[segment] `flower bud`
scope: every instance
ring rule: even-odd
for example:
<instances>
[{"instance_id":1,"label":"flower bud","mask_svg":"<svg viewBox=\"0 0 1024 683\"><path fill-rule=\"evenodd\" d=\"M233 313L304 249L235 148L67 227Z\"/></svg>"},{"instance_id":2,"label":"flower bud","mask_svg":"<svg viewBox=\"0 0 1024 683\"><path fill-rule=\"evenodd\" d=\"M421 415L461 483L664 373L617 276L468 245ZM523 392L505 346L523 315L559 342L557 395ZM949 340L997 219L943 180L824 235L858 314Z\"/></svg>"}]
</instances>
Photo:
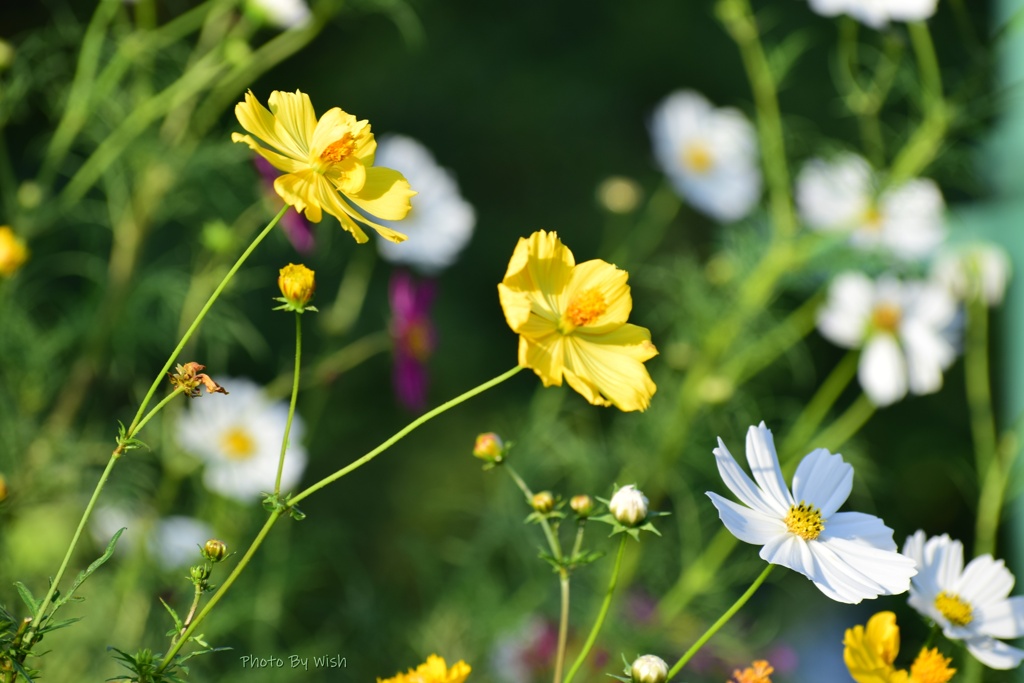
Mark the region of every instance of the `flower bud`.
<instances>
[{"instance_id":1,"label":"flower bud","mask_svg":"<svg viewBox=\"0 0 1024 683\"><path fill-rule=\"evenodd\" d=\"M537 493L532 497L531 504L534 510L540 513L546 513L551 512L554 508L555 501L552 493L548 491L544 491Z\"/></svg>"},{"instance_id":2,"label":"flower bud","mask_svg":"<svg viewBox=\"0 0 1024 683\"><path fill-rule=\"evenodd\" d=\"M473 455L478 458L487 462L497 463L502 461L504 456L505 448L504 442L499 435L493 432L479 434L476 438L475 444L473 450Z\"/></svg>"},{"instance_id":3,"label":"flower bud","mask_svg":"<svg viewBox=\"0 0 1024 683\"><path fill-rule=\"evenodd\" d=\"M580 517L584 518L590 516L593 511L593 500L589 495L581 494L572 497L570 504L571 509Z\"/></svg>"},{"instance_id":4,"label":"flower bud","mask_svg":"<svg viewBox=\"0 0 1024 683\"><path fill-rule=\"evenodd\" d=\"M9 277L15 273L28 258L28 251L23 241L18 238L9 226L0 226L0 276Z\"/></svg>"},{"instance_id":5,"label":"flower bud","mask_svg":"<svg viewBox=\"0 0 1024 683\"><path fill-rule=\"evenodd\" d=\"M648 654L639 657L632 663L630 672L633 683L665 683L668 673L668 666L664 660L657 656Z\"/></svg>"},{"instance_id":6,"label":"flower bud","mask_svg":"<svg viewBox=\"0 0 1024 683\"><path fill-rule=\"evenodd\" d=\"M225 558L227 550L225 543L217 539L210 539L205 544L202 550L202 556L209 561L215 563L219 562Z\"/></svg>"},{"instance_id":7,"label":"flower bud","mask_svg":"<svg viewBox=\"0 0 1024 683\"><path fill-rule=\"evenodd\" d=\"M303 265L290 264L279 271L278 284L287 309L301 312L306 308L314 293L315 289L314 272Z\"/></svg>"},{"instance_id":8,"label":"flower bud","mask_svg":"<svg viewBox=\"0 0 1024 683\"><path fill-rule=\"evenodd\" d=\"M642 523L647 518L649 501L646 496L633 485L627 485L617 490L609 502L609 510L618 522L628 527L634 527Z\"/></svg>"},{"instance_id":9,"label":"flower bud","mask_svg":"<svg viewBox=\"0 0 1024 683\"><path fill-rule=\"evenodd\" d=\"M195 565L190 568L190 577L193 583L203 585L205 584L211 575L212 571L209 565L204 564L202 565Z\"/></svg>"}]
</instances>

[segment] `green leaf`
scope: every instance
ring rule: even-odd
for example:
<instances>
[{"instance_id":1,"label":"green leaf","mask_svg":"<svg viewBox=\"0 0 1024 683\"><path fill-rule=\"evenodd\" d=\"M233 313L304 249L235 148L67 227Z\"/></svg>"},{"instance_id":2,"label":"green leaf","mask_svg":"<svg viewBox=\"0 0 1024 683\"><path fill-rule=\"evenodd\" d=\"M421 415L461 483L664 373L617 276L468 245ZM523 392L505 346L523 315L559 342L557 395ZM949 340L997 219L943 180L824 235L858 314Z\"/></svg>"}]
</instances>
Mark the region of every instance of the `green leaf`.
<instances>
[{"instance_id":1,"label":"green leaf","mask_svg":"<svg viewBox=\"0 0 1024 683\"><path fill-rule=\"evenodd\" d=\"M176 628L176 632L180 632L184 628L183 624L175 610L164 601L162 597L159 598L161 603L165 608L171 616L174 622Z\"/></svg>"},{"instance_id":2,"label":"green leaf","mask_svg":"<svg viewBox=\"0 0 1024 683\"><path fill-rule=\"evenodd\" d=\"M78 575L66 595L59 600L55 602L54 610L69 601L76 590L101 566L112 556L117 542L121 535L127 528L123 527L115 533L102 556L96 560Z\"/></svg>"},{"instance_id":3,"label":"green leaf","mask_svg":"<svg viewBox=\"0 0 1024 683\"><path fill-rule=\"evenodd\" d=\"M46 633L64 628L84 618L82 617L75 617L55 623L50 623L48 620L44 627L39 630L40 634Z\"/></svg>"},{"instance_id":4,"label":"green leaf","mask_svg":"<svg viewBox=\"0 0 1024 683\"><path fill-rule=\"evenodd\" d=\"M34 614L38 608L38 602L34 597L31 592L24 584L17 580L14 584L20 596L29 609L30 613Z\"/></svg>"}]
</instances>

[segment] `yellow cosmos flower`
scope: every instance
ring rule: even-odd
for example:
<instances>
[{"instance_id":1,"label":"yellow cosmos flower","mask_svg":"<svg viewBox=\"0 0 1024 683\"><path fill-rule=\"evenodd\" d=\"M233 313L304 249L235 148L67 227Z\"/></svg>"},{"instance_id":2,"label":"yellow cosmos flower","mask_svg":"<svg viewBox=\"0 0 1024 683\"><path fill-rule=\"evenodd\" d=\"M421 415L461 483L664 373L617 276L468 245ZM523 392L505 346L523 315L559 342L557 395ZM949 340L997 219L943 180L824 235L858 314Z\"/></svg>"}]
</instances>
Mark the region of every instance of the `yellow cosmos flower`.
<instances>
[{"instance_id":1,"label":"yellow cosmos flower","mask_svg":"<svg viewBox=\"0 0 1024 683\"><path fill-rule=\"evenodd\" d=\"M449 669L444 659L436 655L430 655L426 662L415 669L410 669L408 673L400 674L388 679L377 679L377 683L463 683L471 672L471 667L463 661L459 661Z\"/></svg>"},{"instance_id":2,"label":"yellow cosmos flower","mask_svg":"<svg viewBox=\"0 0 1024 683\"><path fill-rule=\"evenodd\" d=\"M12 276L28 258L28 250L23 241L18 238L9 226L0 226L0 276L7 277Z\"/></svg>"},{"instance_id":3,"label":"yellow cosmos flower","mask_svg":"<svg viewBox=\"0 0 1024 683\"><path fill-rule=\"evenodd\" d=\"M400 220L410 211L410 198L415 194L402 174L395 170L373 166L376 144L368 121L360 121L336 106L317 119L308 95L298 91L293 93L274 91L269 98L269 110L262 106L249 90L243 101L235 106L235 113L242 127L254 136L232 133L233 142L243 142L285 174L275 180L274 189L282 198L313 222L320 222L325 211L338 219L344 229L352 233L358 243L367 242L367 236L357 223L364 223L392 242L404 241L406 236L376 223L373 219ZM263 146L260 141L274 149Z\"/></svg>"},{"instance_id":4,"label":"yellow cosmos flower","mask_svg":"<svg viewBox=\"0 0 1024 683\"><path fill-rule=\"evenodd\" d=\"M844 637L844 660L851 675L857 683L948 683L957 671L949 667L951 659L943 657L935 648L921 650L909 671L896 669L894 663L899 650L900 632L893 612L880 612L869 619L866 627L859 625L847 630Z\"/></svg>"},{"instance_id":5,"label":"yellow cosmos flower","mask_svg":"<svg viewBox=\"0 0 1024 683\"><path fill-rule=\"evenodd\" d=\"M659 353L651 342L649 330L626 322L632 306L627 273L604 261L595 259L576 265L572 254L553 232L539 231L518 242L503 281L498 286L500 300L508 325L520 336L518 356L520 366L532 368L546 386L561 386L563 378L592 404L604 406L614 405L624 411L645 410L657 388L642 364Z\"/></svg>"}]
</instances>

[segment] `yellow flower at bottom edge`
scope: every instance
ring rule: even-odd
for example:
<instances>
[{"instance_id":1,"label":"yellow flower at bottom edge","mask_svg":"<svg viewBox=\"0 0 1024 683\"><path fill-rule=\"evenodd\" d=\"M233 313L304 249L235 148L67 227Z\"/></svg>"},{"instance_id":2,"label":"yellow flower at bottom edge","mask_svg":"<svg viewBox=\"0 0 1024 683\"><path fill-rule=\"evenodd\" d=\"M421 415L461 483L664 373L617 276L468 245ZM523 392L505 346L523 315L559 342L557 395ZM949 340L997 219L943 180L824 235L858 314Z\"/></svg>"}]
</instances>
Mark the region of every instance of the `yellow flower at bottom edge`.
<instances>
[{"instance_id":1,"label":"yellow flower at bottom edge","mask_svg":"<svg viewBox=\"0 0 1024 683\"><path fill-rule=\"evenodd\" d=\"M416 194L402 174L394 169L373 167L376 143L367 120L360 121L337 107L330 109L318 120L308 96L300 91L292 92L273 91L268 99L270 110L263 107L250 90L235 108L235 114L243 128L254 136L232 133L232 142L243 142L285 174L275 179L274 188L283 200L316 224L321 221L323 211L332 215L361 243L369 239L357 223L365 223L391 242L403 242L407 236L376 223L373 219L400 220L410 211L410 198Z\"/></svg>"},{"instance_id":2,"label":"yellow flower at bottom edge","mask_svg":"<svg viewBox=\"0 0 1024 683\"><path fill-rule=\"evenodd\" d=\"M28 258L28 250L23 241L18 238L9 226L0 226L0 276L8 277L14 274Z\"/></svg>"},{"instance_id":3,"label":"yellow flower at bottom edge","mask_svg":"<svg viewBox=\"0 0 1024 683\"><path fill-rule=\"evenodd\" d=\"M869 620L866 627L859 625L847 630L844 637L844 660L851 675L857 683L947 683L957 671L948 667L951 660L942 656L937 649L922 649L913 663L909 672L895 668L894 663L899 650L900 636L894 613L886 611L875 614Z\"/></svg>"},{"instance_id":4,"label":"yellow flower at bottom edge","mask_svg":"<svg viewBox=\"0 0 1024 683\"><path fill-rule=\"evenodd\" d=\"M430 655L425 662L414 670L410 669L408 673L400 674L388 679L377 679L377 683L463 683L471 672L471 667L461 660L455 664L449 669L444 659L436 655Z\"/></svg>"},{"instance_id":5,"label":"yellow flower at bottom edge","mask_svg":"<svg viewBox=\"0 0 1024 683\"><path fill-rule=\"evenodd\" d=\"M593 260L577 265L570 250L564 246L555 233L542 230L519 240L503 280L498 286L500 300L508 325L520 336L518 356L519 365L533 369L546 386L561 386L563 378L592 404L604 406L614 405L624 411L645 410L657 388L642 363L658 354L647 329L626 322L632 307L626 272L602 260Z\"/></svg>"}]
</instances>

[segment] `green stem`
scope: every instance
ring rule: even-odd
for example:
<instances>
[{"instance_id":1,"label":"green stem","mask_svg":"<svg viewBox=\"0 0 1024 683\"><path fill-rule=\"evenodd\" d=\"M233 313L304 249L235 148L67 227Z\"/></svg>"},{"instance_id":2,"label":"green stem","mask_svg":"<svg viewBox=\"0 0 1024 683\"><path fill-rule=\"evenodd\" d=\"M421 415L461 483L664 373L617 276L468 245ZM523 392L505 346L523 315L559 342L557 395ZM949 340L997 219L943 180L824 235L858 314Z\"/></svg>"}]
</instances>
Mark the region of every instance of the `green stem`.
<instances>
[{"instance_id":1,"label":"green stem","mask_svg":"<svg viewBox=\"0 0 1024 683\"><path fill-rule=\"evenodd\" d=\"M170 355L145 396L128 431L130 435L135 433L136 426L153 396L172 365L203 319L231 280L255 249L271 231L290 207L284 206L242 254L228 272L214 291Z\"/></svg>"},{"instance_id":2,"label":"green stem","mask_svg":"<svg viewBox=\"0 0 1024 683\"><path fill-rule=\"evenodd\" d=\"M30 649L35 636L44 625L43 620L46 611L50 606L53 600L60 582L69 565L71 558L99 497L114 466L123 453L119 447L112 454L95 488L83 514L56 575L51 582L47 593L37 609L23 641L26 651Z\"/></svg>"},{"instance_id":3,"label":"green stem","mask_svg":"<svg viewBox=\"0 0 1024 683\"><path fill-rule=\"evenodd\" d=\"M191 624L186 627L179 640L173 644L161 662L157 672L163 672L184 645L198 626L226 593L244 570L271 529L285 510L282 508L277 508L271 512L267 521L229 576L213 595Z\"/></svg>"},{"instance_id":4,"label":"green stem","mask_svg":"<svg viewBox=\"0 0 1024 683\"><path fill-rule=\"evenodd\" d=\"M191 623L199 604L202 594L202 590L198 584L195 587L194 598L189 611L183 623L182 632L175 635L175 640L179 639L184 633L187 628Z\"/></svg>"},{"instance_id":5,"label":"green stem","mask_svg":"<svg viewBox=\"0 0 1024 683\"><path fill-rule=\"evenodd\" d=\"M874 414L878 408L862 393L855 402L826 429L821 431L813 438L812 442L816 448L825 448L834 452L844 444L855 434L859 431Z\"/></svg>"},{"instance_id":6,"label":"green stem","mask_svg":"<svg viewBox=\"0 0 1024 683\"><path fill-rule=\"evenodd\" d=\"M127 437L131 438L138 434L151 419L173 399L184 391L182 388L176 388L156 405L138 424L133 430L127 433Z\"/></svg>"},{"instance_id":7,"label":"green stem","mask_svg":"<svg viewBox=\"0 0 1024 683\"><path fill-rule=\"evenodd\" d=\"M683 611L689 604L717 575L719 570L738 543L738 539L725 527L720 527L696 561L684 570L675 584L659 603L658 609L663 621L671 620Z\"/></svg>"},{"instance_id":8,"label":"green stem","mask_svg":"<svg viewBox=\"0 0 1024 683\"><path fill-rule=\"evenodd\" d=\"M575 675L582 666L594 645L608 613L616 586L627 539L627 534L622 533L614 565L606 592L595 622L581 650L565 678L563 683L570 683Z\"/></svg>"},{"instance_id":9,"label":"green stem","mask_svg":"<svg viewBox=\"0 0 1024 683\"><path fill-rule=\"evenodd\" d=\"M798 449L804 447L842 394L856 375L858 366L859 353L851 351L845 355L829 374L796 419L780 449L782 456L782 461L786 461L797 453Z\"/></svg>"},{"instance_id":10,"label":"green stem","mask_svg":"<svg viewBox=\"0 0 1024 683\"><path fill-rule=\"evenodd\" d=\"M559 571L561 598L559 628L553 683L561 683L564 666L568 629L570 598L570 579L569 574L564 568Z\"/></svg>"},{"instance_id":11,"label":"green stem","mask_svg":"<svg viewBox=\"0 0 1024 683\"><path fill-rule=\"evenodd\" d=\"M778 234L788 237L796 232L797 223L792 201L782 122L777 93L777 85L759 36L757 24L748 0L719 0L716 6L717 15L739 48L755 101L759 138L769 193L770 209L773 225Z\"/></svg>"},{"instance_id":12,"label":"green stem","mask_svg":"<svg viewBox=\"0 0 1024 683\"><path fill-rule=\"evenodd\" d=\"M1019 442L1015 430L1005 433L1001 440L986 474L980 491L976 527L974 556L994 553L998 529L1004 501L1015 461L1020 451Z\"/></svg>"},{"instance_id":13,"label":"green stem","mask_svg":"<svg viewBox=\"0 0 1024 683\"><path fill-rule=\"evenodd\" d=\"M418 418L379 446L356 461L309 487L293 498L289 500L287 506L280 506L274 509L264 526L246 551L239 563L182 635L181 639L174 645L164 657L158 671L163 672L194 631L230 588L249 562L281 515L310 495L369 461L425 422L517 374L524 367L516 366L507 372L464 393Z\"/></svg>"},{"instance_id":14,"label":"green stem","mask_svg":"<svg viewBox=\"0 0 1024 683\"><path fill-rule=\"evenodd\" d=\"M301 313L295 312L296 342L293 383L288 415L285 428L279 459L275 482L274 495L279 495L284 463L289 442L290 432L294 416L299 388L301 361L301 348L302 344L301 327Z\"/></svg>"},{"instance_id":15,"label":"green stem","mask_svg":"<svg viewBox=\"0 0 1024 683\"><path fill-rule=\"evenodd\" d=\"M684 654L669 671L667 679L672 679L718 630L727 623L752 596L773 570L774 565L768 564L762 572L747 590Z\"/></svg>"},{"instance_id":16,"label":"green stem","mask_svg":"<svg viewBox=\"0 0 1024 683\"><path fill-rule=\"evenodd\" d=\"M974 445L977 474L981 479L992 464L996 448L996 428L992 404L992 395L990 382L988 312L985 302L980 296L976 296L967 304L967 326L964 369L971 428Z\"/></svg>"},{"instance_id":17,"label":"green stem","mask_svg":"<svg viewBox=\"0 0 1024 683\"><path fill-rule=\"evenodd\" d=\"M379 446L352 463L315 483L287 501L289 506L294 506L310 495L372 460L379 454L426 422L471 398L493 387L510 378L522 370L524 366L517 366L503 374L468 391L419 417Z\"/></svg>"},{"instance_id":18,"label":"green stem","mask_svg":"<svg viewBox=\"0 0 1024 683\"><path fill-rule=\"evenodd\" d=\"M897 186L920 174L936 156L947 132L950 115L943 97L941 73L931 37L927 25L921 22L912 22L908 26L922 84L924 116L920 125L894 159L889 180L890 185Z\"/></svg>"}]
</instances>

